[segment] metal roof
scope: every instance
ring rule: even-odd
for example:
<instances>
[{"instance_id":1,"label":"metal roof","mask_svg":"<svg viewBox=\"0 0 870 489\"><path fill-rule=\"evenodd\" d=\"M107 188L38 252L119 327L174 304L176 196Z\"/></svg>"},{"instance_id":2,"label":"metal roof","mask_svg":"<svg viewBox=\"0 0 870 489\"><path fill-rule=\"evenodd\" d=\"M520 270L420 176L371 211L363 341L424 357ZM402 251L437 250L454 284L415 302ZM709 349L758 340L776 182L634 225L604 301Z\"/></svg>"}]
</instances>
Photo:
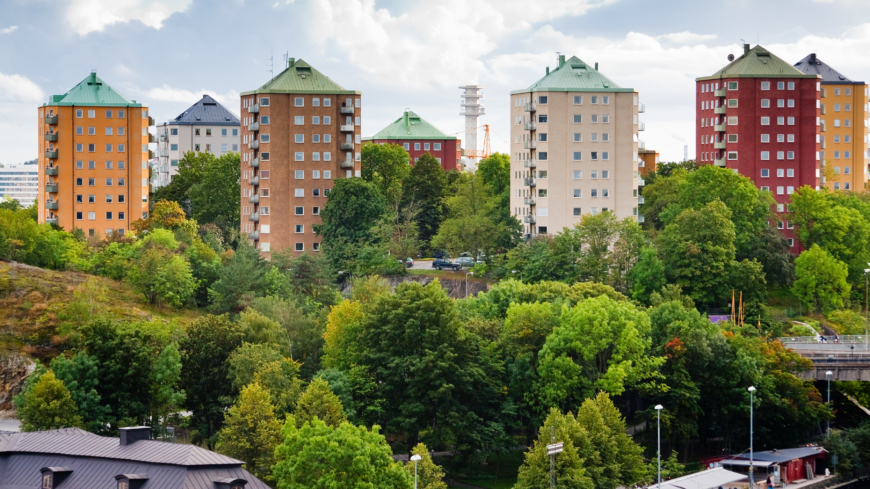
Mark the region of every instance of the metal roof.
<instances>
[{"instance_id":1,"label":"metal roof","mask_svg":"<svg viewBox=\"0 0 870 489\"><path fill-rule=\"evenodd\" d=\"M635 90L628 88L623 88L599 72L596 66L591 66L575 56L565 60L565 56L559 56L557 66L553 71L548 70L546 75L526 89L512 91L511 94L516 94L532 92L564 91L571 92L631 92Z\"/></svg>"},{"instance_id":2,"label":"metal roof","mask_svg":"<svg viewBox=\"0 0 870 489\"><path fill-rule=\"evenodd\" d=\"M412 111L406 110L402 116L373 136L362 138L365 140L386 140L390 139L411 140L417 139L426 140L454 140L458 138L447 135Z\"/></svg>"},{"instance_id":3,"label":"metal roof","mask_svg":"<svg viewBox=\"0 0 870 489\"><path fill-rule=\"evenodd\" d=\"M61 95L53 95L49 97L49 102L44 105L55 106L116 106L143 107L145 105L129 99L107 84L97 76L96 71L92 71L91 74L65 94Z\"/></svg>"},{"instance_id":4,"label":"metal roof","mask_svg":"<svg viewBox=\"0 0 870 489\"><path fill-rule=\"evenodd\" d=\"M297 61L293 58L290 58L286 69L258 89L241 93L242 96L258 93L288 93L345 94L358 94L362 92L346 90L342 87L301 59Z\"/></svg>"},{"instance_id":5,"label":"metal roof","mask_svg":"<svg viewBox=\"0 0 870 489\"><path fill-rule=\"evenodd\" d=\"M821 455L828 453L823 447L800 447L796 448L758 452L753 453L753 460L774 462L775 463L785 462L802 458ZM749 454L741 454L738 458L748 460Z\"/></svg>"},{"instance_id":6,"label":"metal roof","mask_svg":"<svg viewBox=\"0 0 870 489\"><path fill-rule=\"evenodd\" d=\"M238 117L207 94L201 99L167 124L172 125L231 125L236 126L240 125L240 121Z\"/></svg>"},{"instance_id":7,"label":"metal roof","mask_svg":"<svg viewBox=\"0 0 870 489\"><path fill-rule=\"evenodd\" d=\"M720 465L727 466L733 466L748 467L750 464L750 460L735 459L730 460L723 460L719 462ZM766 461L753 460L752 465L755 467L768 467L776 462Z\"/></svg>"},{"instance_id":8,"label":"metal roof","mask_svg":"<svg viewBox=\"0 0 870 489\"><path fill-rule=\"evenodd\" d=\"M718 487L747 478L747 476L727 470L723 468L719 467L661 482L661 489L709 489ZM658 487L652 485L649 487Z\"/></svg>"},{"instance_id":9,"label":"metal roof","mask_svg":"<svg viewBox=\"0 0 870 489\"><path fill-rule=\"evenodd\" d=\"M748 43L744 47L744 54L711 76L697 78L696 81L715 80L722 78L818 78L813 74L807 74L795 68L789 63L776 56L758 44L750 49Z\"/></svg>"},{"instance_id":10,"label":"metal roof","mask_svg":"<svg viewBox=\"0 0 870 489\"><path fill-rule=\"evenodd\" d=\"M857 82L849 79L818 58L815 53L811 53L794 65L795 68L807 74L820 75L823 84L856 84L861 85L865 82Z\"/></svg>"}]
</instances>

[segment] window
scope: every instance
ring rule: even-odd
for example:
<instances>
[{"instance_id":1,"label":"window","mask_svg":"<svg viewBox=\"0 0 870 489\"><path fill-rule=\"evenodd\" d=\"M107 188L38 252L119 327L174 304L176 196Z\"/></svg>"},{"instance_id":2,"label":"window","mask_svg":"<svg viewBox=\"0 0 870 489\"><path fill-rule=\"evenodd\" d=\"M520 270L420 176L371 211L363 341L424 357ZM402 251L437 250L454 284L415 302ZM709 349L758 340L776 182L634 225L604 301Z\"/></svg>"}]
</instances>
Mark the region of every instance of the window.
<instances>
[{"instance_id":1,"label":"window","mask_svg":"<svg viewBox=\"0 0 870 489\"><path fill-rule=\"evenodd\" d=\"M770 106L770 100L768 99L762 99L761 102L761 107L764 108L769 108Z\"/></svg>"},{"instance_id":2,"label":"window","mask_svg":"<svg viewBox=\"0 0 870 489\"><path fill-rule=\"evenodd\" d=\"M761 154L761 160L769 160L769 152L767 151L762 151Z\"/></svg>"},{"instance_id":3,"label":"window","mask_svg":"<svg viewBox=\"0 0 870 489\"><path fill-rule=\"evenodd\" d=\"M582 115L578 114L575 114L573 117L573 122L576 123L582 123Z\"/></svg>"},{"instance_id":4,"label":"window","mask_svg":"<svg viewBox=\"0 0 870 489\"><path fill-rule=\"evenodd\" d=\"M304 116L296 116L295 115L294 120L295 125L304 125Z\"/></svg>"},{"instance_id":5,"label":"window","mask_svg":"<svg viewBox=\"0 0 870 489\"><path fill-rule=\"evenodd\" d=\"M304 170L295 170L294 175L295 179L304 179ZM326 173L325 171L324 174Z\"/></svg>"},{"instance_id":6,"label":"window","mask_svg":"<svg viewBox=\"0 0 870 489\"><path fill-rule=\"evenodd\" d=\"M576 179L582 179L582 170L574 170L573 173L573 178Z\"/></svg>"},{"instance_id":7,"label":"window","mask_svg":"<svg viewBox=\"0 0 870 489\"><path fill-rule=\"evenodd\" d=\"M770 90L770 82L768 81L762 81L761 84L761 90Z\"/></svg>"},{"instance_id":8,"label":"window","mask_svg":"<svg viewBox=\"0 0 870 489\"><path fill-rule=\"evenodd\" d=\"M609 160L609 152L602 152L602 159L605 160Z\"/></svg>"},{"instance_id":9,"label":"window","mask_svg":"<svg viewBox=\"0 0 870 489\"><path fill-rule=\"evenodd\" d=\"M125 152L125 145L123 144L119 144L118 147L118 152Z\"/></svg>"},{"instance_id":10,"label":"window","mask_svg":"<svg viewBox=\"0 0 870 489\"><path fill-rule=\"evenodd\" d=\"M312 190L312 196L315 197L319 197L321 196L320 191L320 189L315 189L317 188L313 189Z\"/></svg>"},{"instance_id":11,"label":"window","mask_svg":"<svg viewBox=\"0 0 870 489\"><path fill-rule=\"evenodd\" d=\"M761 125L769 125L770 123L770 117L761 117Z\"/></svg>"},{"instance_id":12,"label":"window","mask_svg":"<svg viewBox=\"0 0 870 489\"><path fill-rule=\"evenodd\" d=\"M598 97L596 96L591 96L591 103L594 104L598 104Z\"/></svg>"},{"instance_id":13,"label":"window","mask_svg":"<svg viewBox=\"0 0 870 489\"><path fill-rule=\"evenodd\" d=\"M419 151L420 149L420 143L414 143L414 149L415 151Z\"/></svg>"},{"instance_id":14,"label":"window","mask_svg":"<svg viewBox=\"0 0 870 489\"><path fill-rule=\"evenodd\" d=\"M95 110L88 110L88 118L95 118Z\"/></svg>"},{"instance_id":15,"label":"window","mask_svg":"<svg viewBox=\"0 0 870 489\"><path fill-rule=\"evenodd\" d=\"M738 82L728 82L728 90L737 90L738 88Z\"/></svg>"},{"instance_id":16,"label":"window","mask_svg":"<svg viewBox=\"0 0 870 489\"><path fill-rule=\"evenodd\" d=\"M573 100L574 105L582 105L582 101L583 97L581 96L575 96L574 95Z\"/></svg>"},{"instance_id":17,"label":"window","mask_svg":"<svg viewBox=\"0 0 870 489\"><path fill-rule=\"evenodd\" d=\"M785 83L783 82L777 82L777 89L780 90L784 90L785 88Z\"/></svg>"},{"instance_id":18,"label":"window","mask_svg":"<svg viewBox=\"0 0 870 489\"><path fill-rule=\"evenodd\" d=\"M573 161L582 161L582 152L573 152Z\"/></svg>"},{"instance_id":19,"label":"window","mask_svg":"<svg viewBox=\"0 0 870 489\"><path fill-rule=\"evenodd\" d=\"M764 143L769 143L770 139L769 134L761 134L761 142ZM729 134L729 142L731 142L730 139L731 134L730 136ZM734 135L735 137L738 135Z\"/></svg>"},{"instance_id":20,"label":"window","mask_svg":"<svg viewBox=\"0 0 870 489\"><path fill-rule=\"evenodd\" d=\"M295 156L294 160L297 161L304 161L304 152L295 152Z\"/></svg>"},{"instance_id":21,"label":"window","mask_svg":"<svg viewBox=\"0 0 870 489\"><path fill-rule=\"evenodd\" d=\"M299 252L300 251L304 251L304 243L297 243L299 242L295 243L295 251Z\"/></svg>"},{"instance_id":22,"label":"window","mask_svg":"<svg viewBox=\"0 0 870 489\"><path fill-rule=\"evenodd\" d=\"M769 176L769 169L764 168L762 169L761 170L761 177L764 178L768 178Z\"/></svg>"},{"instance_id":23,"label":"window","mask_svg":"<svg viewBox=\"0 0 870 489\"><path fill-rule=\"evenodd\" d=\"M83 116L83 110L81 109L77 109L76 112L76 117L78 118L82 118Z\"/></svg>"},{"instance_id":24,"label":"window","mask_svg":"<svg viewBox=\"0 0 870 489\"><path fill-rule=\"evenodd\" d=\"M784 152L782 151L778 151L777 154L777 160L783 160L784 158Z\"/></svg>"},{"instance_id":25,"label":"window","mask_svg":"<svg viewBox=\"0 0 870 489\"><path fill-rule=\"evenodd\" d=\"M591 141L593 142L597 142L598 140L598 133L591 133Z\"/></svg>"},{"instance_id":26,"label":"window","mask_svg":"<svg viewBox=\"0 0 870 489\"><path fill-rule=\"evenodd\" d=\"M573 197L576 198L582 198L582 189L574 189L573 192Z\"/></svg>"},{"instance_id":27,"label":"window","mask_svg":"<svg viewBox=\"0 0 870 489\"><path fill-rule=\"evenodd\" d=\"M270 159L270 152L263 152L261 153L260 154L260 159L263 161L269 161Z\"/></svg>"},{"instance_id":28,"label":"window","mask_svg":"<svg viewBox=\"0 0 870 489\"><path fill-rule=\"evenodd\" d=\"M591 189L590 192L590 196L594 198L598 197L598 189Z\"/></svg>"},{"instance_id":29,"label":"window","mask_svg":"<svg viewBox=\"0 0 870 489\"><path fill-rule=\"evenodd\" d=\"M598 160L598 152L591 152L591 160Z\"/></svg>"},{"instance_id":30,"label":"window","mask_svg":"<svg viewBox=\"0 0 870 489\"><path fill-rule=\"evenodd\" d=\"M88 203L95 203L96 201L95 195L92 194L88 196Z\"/></svg>"},{"instance_id":31,"label":"window","mask_svg":"<svg viewBox=\"0 0 870 489\"><path fill-rule=\"evenodd\" d=\"M113 184L113 179L111 178L106 178L105 183L106 186L112 186Z\"/></svg>"},{"instance_id":32,"label":"window","mask_svg":"<svg viewBox=\"0 0 870 489\"><path fill-rule=\"evenodd\" d=\"M263 106L269 106L270 104L270 98L268 97L261 97L259 101L260 105Z\"/></svg>"},{"instance_id":33,"label":"window","mask_svg":"<svg viewBox=\"0 0 870 489\"><path fill-rule=\"evenodd\" d=\"M212 129L210 128L206 128L206 136L212 136Z\"/></svg>"},{"instance_id":34,"label":"window","mask_svg":"<svg viewBox=\"0 0 870 489\"><path fill-rule=\"evenodd\" d=\"M539 96L538 99L538 103L544 105L542 104L547 104L547 101L548 97L546 96Z\"/></svg>"},{"instance_id":35,"label":"window","mask_svg":"<svg viewBox=\"0 0 870 489\"><path fill-rule=\"evenodd\" d=\"M88 220L95 220L95 217L96 213L94 212L88 212Z\"/></svg>"},{"instance_id":36,"label":"window","mask_svg":"<svg viewBox=\"0 0 870 489\"><path fill-rule=\"evenodd\" d=\"M777 169L777 177L784 177L784 169Z\"/></svg>"},{"instance_id":37,"label":"window","mask_svg":"<svg viewBox=\"0 0 870 489\"><path fill-rule=\"evenodd\" d=\"M787 176L790 177L794 177L794 169L787 169Z\"/></svg>"},{"instance_id":38,"label":"window","mask_svg":"<svg viewBox=\"0 0 870 489\"><path fill-rule=\"evenodd\" d=\"M42 484L42 489L53 489L52 473L46 473L43 475Z\"/></svg>"},{"instance_id":39,"label":"window","mask_svg":"<svg viewBox=\"0 0 870 489\"><path fill-rule=\"evenodd\" d=\"M784 142L784 135L782 134L778 134L777 137L777 142Z\"/></svg>"},{"instance_id":40,"label":"window","mask_svg":"<svg viewBox=\"0 0 870 489\"><path fill-rule=\"evenodd\" d=\"M778 99L777 102L777 106L778 108L782 108L785 107L785 103L784 99Z\"/></svg>"},{"instance_id":41,"label":"window","mask_svg":"<svg viewBox=\"0 0 870 489\"><path fill-rule=\"evenodd\" d=\"M319 125L320 123L320 117L318 116L312 116L312 124L315 125Z\"/></svg>"},{"instance_id":42,"label":"window","mask_svg":"<svg viewBox=\"0 0 870 489\"><path fill-rule=\"evenodd\" d=\"M548 118L546 114L539 114L538 117L538 122L541 123L547 123L547 120Z\"/></svg>"},{"instance_id":43,"label":"window","mask_svg":"<svg viewBox=\"0 0 870 489\"><path fill-rule=\"evenodd\" d=\"M777 195L783 195L784 193L784 187L782 186L778 186L777 189Z\"/></svg>"},{"instance_id":44,"label":"window","mask_svg":"<svg viewBox=\"0 0 870 489\"><path fill-rule=\"evenodd\" d=\"M170 144L170 147L171 151L178 151L178 144Z\"/></svg>"},{"instance_id":45,"label":"window","mask_svg":"<svg viewBox=\"0 0 870 489\"><path fill-rule=\"evenodd\" d=\"M793 117L788 117L787 120L787 124L790 125L794 125L795 123L795 118Z\"/></svg>"},{"instance_id":46,"label":"window","mask_svg":"<svg viewBox=\"0 0 870 489\"><path fill-rule=\"evenodd\" d=\"M294 210L294 214L297 215L304 215L304 207L300 206L295 206Z\"/></svg>"},{"instance_id":47,"label":"window","mask_svg":"<svg viewBox=\"0 0 870 489\"><path fill-rule=\"evenodd\" d=\"M846 119L844 125L844 127L851 127L851 123L850 119Z\"/></svg>"},{"instance_id":48,"label":"window","mask_svg":"<svg viewBox=\"0 0 870 489\"><path fill-rule=\"evenodd\" d=\"M323 119L323 124L326 125L330 125L331 123L331 117L329 116L324 116Z\"/></svg>"},{"instance_id":49,"label":"window","mask_svg":"<svg viewBox=\"0 0 870 489\"><path fill-rule=\"evenodd\" d=\"M728 125L737 125L738 123L738 117L728 117Z\"/></svg>"},{"instance_id":50,"label":"window","mask_svg":"<svg viewBox=\"0 0 870 489\"><path fill-rule=\"evenodd\" d=\"M604 170L600 173L602 173L601 178L604 179L608 179L609 177L609 171L605 170Z\"/></svg>"},{"instance_id":51,"label":"window","mask_svg":"<svg viewBox=\"0 0 870 489\"><path fill-rule=\"evenodd\" d=\"M263 197L270 197L270 189L268 188L261 188L260 191L260 196Z\"/></svg>"},{"instance_id":52,"label":"window","mask_svg":"<svg viewBox=\"0 0 870 489\"><path fill-rule=\"evenodd\" d=\"M302 198L305 196L304 189L302 188L298 188L294 189L294 196L298 198Z\"/></svg>"},{"instance_id":53,"label":"window","mask_svg":"<svg viewBox=\"0 0 870 489\"><path fill-rule=\"evenodd\" d=\"M331 98L324 98L323 101L323 106L326 107L330 107L331 105Z\"/></svg>"},{"instance_id":54,"label":"window","mask_svg":"<svg viewBox=\"0 0 870 489\"><path fill-rule=\"evenodd\" d=\"M304 98L300 97L295 97L294 102L294 106L297 107L303 107L304 105Z\"/></svg>"},{"instance_id":55,"label":"window","mask_svg":"<svg viewBox=\"0 0 870 489\"><path fill-rule=\"evenodd\" d=\"M728 160L737 160L738 158L738 152L728 152Z\"/></svg>"},{"instance_id":56,"label":"window","mask_svg":"<svg viewBox=\"0 0 870 489\"><path fill-rule=\"evenodd\" d=\"M602 115L602 123L609 123L609 115L605 114L606 115Z\"/></svg>"},{"instance_id":57,"label":"window","mask_svg":"<svg viewBox=\"0 0 870 489\"><path fill-rule=\"evenodd\" d=\"M109 170L113 169L113 162L111 161L106 161L105 165L106 169L110 169Z\"/></svg>"},{"instance_id":58,"label":"window","mask_svg":"<svg viewBox=\"0 0 870 489\"><path fill-rule=\"evenodd\" d=\"M769 187L767 186L762 186L760 187L762 191L769 191Z\"/></svg>"},{"instance_id":59,"label":"window","mask_svg":"<svg viewBox=\"0 0 870 489\"><path fill-rule=\"evenodd\" d=\"M844 105L844 111L851 111L851 104L848 104L848 103Z\"/></svg>"},{"instance_id":60,"label":"window","mask_svg":"<svg viewBox=\"0 0 870 489\"><path fill-rule=\"evenodd\" d=\"M403 146L406 151L408 151L410 148L410 143L404 143Z\"/></svg>"},{"instance_id":61,"label":"window","mask_svg":"<svg viewBox=\"0 0 870 489\"><path fill-rule=\"evenodd\" d=\"M591 115L591 122L594 123L598 123L598 115Z\"/></svg>"},{"instance_id":62,"label":"window","mask_svg":"<svg viewBox=\"0 0 870 489\"><path fill-rule=\"evenodd\" d=\"M297 143L304 143L304 134L295 134L294 137L294 142Z\"/></svg>"},{"instance_id":63,"label":"window","mask_svg":"<svg viewBox=\"0 0 870 489\"><path fill-rule=\"evenodd\" d=\"M787 103L789 108L793 108L795 107L795 103L794 99L788 99Z\"/></svg>"},{"instance_id":64,"label":"window","mask_svg":"<svg viewBox=\"0 0 870 489\"><path fill-rule=\"evenodd\" d=\"M261 116L259 120L259 123L262 125L269 125L270 121L270 117L268 116Z\"/></svg>"},{"instance_id":65,"label":"window","mask_svg":"<svg viewBox=\"0 0 870 489\"><path fill-rule=\"evenodd\" d=\"M201 130L198 128L197 128L193 131L195 131L194 135L196 136L200 136L201 135L200 132Z\"/></svg>"},{"instance_id":66,"label":"window","mask_svg":"<svg viewBox=\"0 0 870 489\"><path fill-rule=\"evenodd\" d=\"M268 134L262 134L260 137L260 141L263 143L267 143L270 142L270 135Z\"/></svg>"},{"instance_id":67,"label":"window","mask_svg":"<svg viewBox=\"0 0 870 489\"><path fill-rule=\"evenodd\" d=\"M123 194L119 194L118 197L118 203L124 203L125 201L125 195Z\"/></svg>"},{"instance_id":68,"label":"window","mask_svg":"<svg viewBox=\"0 0 870 489\"><path fill-rule=\"evenodd\" d=\"M785 121L785 119L783 116L779 116L778 118L777 116L777 125L784 125Z\"/></svg>"},{"instance_id":69,"label":"window","mask_svg":"<svg viewBox=\"0 0 870 489\"><path fill-rule=\"evenodd\" d=\"M792 186L788 186L787 189L787 194L790 195L794 193L794 187Z\"/></svg>"},{"instance_id":70,"label":"window","mask_svg":"<svg viewBox=\"0 0 870 489\"><path fill-rule=\"evenodd\" d=\"M840 127L840 121L839 119L835 119L834 122L834 127Z\"/></svg>"},{"instance_id":71,"label":"window","mask_svg":"<svg viewBox=\"0 0 870 489\"><path fill-rule=\"evenodd\" d=\"M76 213L76 220L83 220L83 212L79 212L81 211L77 212Z\"/></svg>"},{"instance_id":72,"label":"window","mask_svg":"<svg viewBox=\"0 0 870 489\"><path fill-rule=\"evenodd\" d=\"M436 151L440 151L441 149L441 143L433 143L433 150Z\"/></svg>"},{"instance_id":73,"label":"window","mask_svg":"<svg viewBox=\"0 0 870 489\"><path fill-rule=\"evenodd\" d=\"M850 168L849 166L845 166L844 169L844 174L850 174Z\"/></svg>"},{"instance_id":74,"label":"window","mask_svg":"<svg viewBox=\"0 0 870 489\"><path fill-rule=\"evenodd\" d=\"M778 221L777 224L777 229L783 229L784 227L784 223L782 221Z\"/></svg>"},{"instance_id":75,"label":"window","mask_svg":"<svg viewBox=\"0 0 870 489\"><path fill-rule=\"evenodd\" d=\"M728 107L731 108L738 107L738 99L729 99L728 102Z\"/></svg>"}]
</instances>

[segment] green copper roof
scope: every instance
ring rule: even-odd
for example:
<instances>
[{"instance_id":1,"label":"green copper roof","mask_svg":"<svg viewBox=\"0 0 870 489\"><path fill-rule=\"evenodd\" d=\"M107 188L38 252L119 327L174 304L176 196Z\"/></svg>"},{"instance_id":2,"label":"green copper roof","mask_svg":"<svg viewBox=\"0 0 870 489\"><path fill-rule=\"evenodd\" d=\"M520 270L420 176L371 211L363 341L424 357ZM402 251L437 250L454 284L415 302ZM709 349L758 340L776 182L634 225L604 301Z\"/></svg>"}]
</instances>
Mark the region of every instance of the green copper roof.
<instances>
[{"instance_id":1,"label":"green copper roof","mask_svg":"<svg viewBox=\"0 0 870 489\"><path fill-rule=\"evenodd\" d=\"M456 137L447 135L412 111L405 111L402 117L401 117L386 127L373 136L362 138L365 140L373 140L408 139L455 140Z\"/></svg>"},{"instance_id":2,"label":"green copper roof","mask_svg":"<svg viewBox=\"0 0 870 489\"><path fill-rule=\"evenodd\" d=\"M119 106L142 107L145 105L129 99L114 89L97 76L95 70L85 79L66 93L62 95L52 95L47 105L58 106Z\"/></svg>"},{"instance_id":3,"label":"green copper roof","mask_svg":"<svg viewBox=\"0 0 870 489\"><path fill-rule=\"evenodd\" d=\"M779 58L758 44L753 48L749 49L749 44L744 44L744 54L720 70L710 76L697 78L696 81L713 80L724 78L817 78L816 74L808 75L795 68L789 63Z\"/></svg>"},{"instance_id":4,"label":"green copper roof","mask_svg":"<svg viewBox=\"0 0 870 489\"><path fill-rule=\"evenodd\" d=\"M512 91L511 94L534 92L563 91L572 92L634 92L632 88L623 88L599 72L597 68L589 65L575 56L567 60L563 55L559 57L558 66L552 71L547 70L547 74L528 88L523 90Z\"/></svg>"},{"instance_id":5,"label":"green copper roof","mask_svg":"<svg viewBox=\"0 0 870 489\"><path fill-rule=\"evenodd\" d=\"M258 89L240 94L247 95L257 93L316 93L339 94L358 94L362 92L346 90L342 87L301 59L297 61L291 58L286 69Z\"/></svg>"}]
</instances>

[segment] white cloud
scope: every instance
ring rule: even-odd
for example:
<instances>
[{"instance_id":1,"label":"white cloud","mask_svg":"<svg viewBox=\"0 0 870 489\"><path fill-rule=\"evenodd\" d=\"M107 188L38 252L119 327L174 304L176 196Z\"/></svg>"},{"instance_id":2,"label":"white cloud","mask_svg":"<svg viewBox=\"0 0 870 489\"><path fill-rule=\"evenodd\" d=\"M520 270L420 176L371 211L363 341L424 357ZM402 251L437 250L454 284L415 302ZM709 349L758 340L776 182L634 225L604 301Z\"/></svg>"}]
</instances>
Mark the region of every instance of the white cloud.
<instances>
[{"instance_id":1,"label":"white cloud","mask_svg":"<svg viewBox=\"0 0 870 489\"><path fill-rule=\"evenodd\" d=\"M149 89L146 93L147 100L152 100L168 102L179 102L191 105L200 99L205 94L212 96L217 101L231 110L239 104L239 92L231 90L226 93L222 94L209 90L192 91L180 88L175 88L165 84L160 87L156 87Z\"/></svg>"},{"instance_id":2,"label":"white cloud","mask_svg":"<svg viewBox=\"0 0 870 489\"><path fill-rule=\"evenodd\" d=\"M716 38L718 36L710 34L706 35L693 33L689 31L685 31L677 33L673 33L657 36L657 39L665 39L673 42L682 44L693 43L697 43L711 40Z\"/></svg>"},{"instance_id":3,"label":"white cloud","mask_svg":"<svg viewBox=\"0 0 870 489\"><path fill-rule=\"evenodd\" d=\"M137 20L148 26L158 29L162 28L162 22L173 13L183 11L193 0L168 0L164 2L153 0L71 0L67 13L67 20L76 32L82 35L95 31L102 31L106 26L116 23Z\"/></svg>"},{"instance_id":4,"label":"white cloud","mask_svg":"<svg viewBox=\"0 0 870 489\"><path fill-rule=\"evenodd\" d=\"M33 102L38 103L44 101L44 93L40 87L26 77L17 74L7 75L0 72L0 101L23 102Z\"/></svg>"},{"instance_id":5,"label":"white cloud","mask_svg":"<svg viewBox=\"0 0 870 489\"><path fill-rule=\"evenodd\" d=\"M568 15L580 15L597 6L613 3L618 0L540 0L536 2L521 0L448 0L437 2L422 1L403 14L394 17L387 9L376 9L374 0L312 0L315 17L315 29L320 39L334 42L352 64L372 78L401 85L412 83L418 86L453 86L458 80L475 83L484 68L481 58L495 49L497 39L504 35L529 29L533 23L549 20Z\"/></svg>"},{"instance_id":6,"label":"white cloud","mask_svg":"<svg viewBox=\"0 0 870 489\"><path fill-rule=\"evenodd\" d=\"M17 31L17 26L11 26L7 28L0 29L0 35L7 34L14 32L16 29Z\"/></svg>"}]
</instances>

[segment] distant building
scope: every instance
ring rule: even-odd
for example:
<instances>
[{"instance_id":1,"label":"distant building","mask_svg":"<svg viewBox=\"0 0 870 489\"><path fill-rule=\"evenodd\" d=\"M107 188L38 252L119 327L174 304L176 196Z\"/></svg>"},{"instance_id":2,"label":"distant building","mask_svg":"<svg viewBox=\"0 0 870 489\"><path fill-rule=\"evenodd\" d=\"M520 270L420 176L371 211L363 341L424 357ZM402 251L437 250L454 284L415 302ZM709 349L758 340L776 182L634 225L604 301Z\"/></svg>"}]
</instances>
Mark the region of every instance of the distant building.
<instances>
[{"instance_id":1,"label":"distant building","mask_svg":"<svg viewBox=\"0 0 870 489\"><path fill-rule=\"evenodd\" d=\"M199 101L172 120L157 126L157 161L152 182L155 189L169 184L178 171L178 162L186 152L207 152L219 156L231 152L239 152L240 138L239 131L240 121L238 117L208 95L204 95Z\"/></svg>"},{"instance_id":2,"label":"distant building","mask_svg":"<svg viewBox=\"0 0 870 489\"><path fill-rule=\"evenodd\" d=\"M98 488L135 489L268 489L267 485L243 468L243 462L190 444L177 444L150 440L150 427L120 428L120 438L100 436L75 428L36 432L10 433L0 431L0 489L38 488L47 489L83 489Z\"/></svg>"},{"instance_id":3,"label":"distant building","mask_svg":"<svg viewBox=\"0 0 870 489\"><path fill-rule=\"evenodd\" d=\"M638 173L638 131L644 130L644 124L637 119L641 110L638 91L621 87L598 71L597 63L593 66L575 57L560 55L555 70L547 68L545 76L527 88L511 91L511 213L524 222L524 233L529 237L540 234L556 234L579 223L582 215L611 211L620 219L631 216L642 219L638 214L638 188L643 182Z\"/></svg>"},{"instance_id":4,"label":"distant building","mask_svg":"<svg viewBox=\"0 0 870 489\"><path fill-rule=\"evenodd\" d=\"M660 156L658 151L642 149L638 149L639 161L638 163L640 175L644 177L651 172L656 172Z\"/></svg>"},{"instance_id":5,"label":"distant building","mask_svg":"<svg viewBox=\"0 0 870 489\"><path fill-rule=\"evenodd\" d=\"M51 95L48 102L38 108L39 158L38 169L40 173L38 219L40 223L54 223L68 231L78 228L84 230L88 236L101 236L127 233L132 221L147 218L149 206L149 126L154 124L144 104L128 99L92 73L64 95Z\"/></svg>"},{"instance_id":6,"label":"distant building","mask_svg":"<svg viewBox=\"0 0 870 489\"><path fill-rule=\"evenodd\" d=\"M794 65L798 70L811 75L820 75L822 87L821 96L821 120L825 131L820 134L822 185L835 190L850 190L863 192L868 178L868 165L870 161L868 153L867 103L870 92L866 83L861 81L853 81L836 71L812 53Z\"/></svg>"},{"instance_id":7,"label":"distant building","mask_svg":"<svg viewBox=\"0 0 870 489\"><path fill-rule=\"evenodd\" d=\"M37 165L27 165L9 168L0 168L0 200L9 197L18 201L22 206L27 207L31 206L38 196L39 186L39 173Z\"/></svg>"},{"instance_id":8,"label":"distant building","mask_svg":"<svg viewBox=\"0 0 870 489\"><path fill-rule=\"evenodd\" d=\"M412 111L406 110L402 116L373 136L363 138L363 141L368 141L378 144L390 143L403 145L408 152L413 163L425 153L430 153L441 165L446 170L453 170L457 168L457 137L447 135Z\"/></svg>"},{"instance_id":9,"label":"distant building","mask_svg":"<svg viewBox=\"0 0 870 489\"><path fill-rule=\"evenodd\" d=\"M696 143L698 163L728 168L749 178L762 190L771 191L782 220L775 224L782 229L794 253L801 252L787 210L791 194L804 185L817 189L820 185L820 158L819 131L825 132L825 125L820 122L821 76L814 74L805 74L759 45L752 48L746 43L742 55L713 75L696 78Z\"/></svg>"}]
</instances>

